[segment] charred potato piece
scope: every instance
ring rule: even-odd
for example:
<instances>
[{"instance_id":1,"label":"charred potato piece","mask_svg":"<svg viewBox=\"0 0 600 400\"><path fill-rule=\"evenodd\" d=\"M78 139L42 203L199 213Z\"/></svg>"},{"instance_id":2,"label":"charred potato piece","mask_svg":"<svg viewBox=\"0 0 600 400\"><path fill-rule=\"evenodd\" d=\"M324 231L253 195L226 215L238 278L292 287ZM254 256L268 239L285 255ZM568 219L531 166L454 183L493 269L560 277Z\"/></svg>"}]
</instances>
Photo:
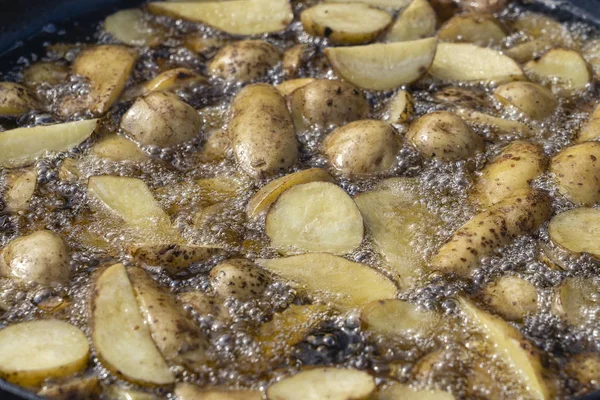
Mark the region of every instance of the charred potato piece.
<instances>
[{"instance_id":1,"label":"charred potato piece","mask_svg":"<svg viewBox=\"0 0 600 400\"><path fill-rule=\"evenodd\" d=\"M407 8L401 13L387 33L385 37L385 41L390 42L408 41L426 38L434 35L437 22L436 12L427 0L413 0Z\"/></svg>"},{"instance_id":2,"label":"charred potato piece","mask_svg":"<svg viewBox=\"0 0 600 400\"><path fill-rule=\"evenodd\" d=\"M34 94L25 87L19 84L11 82L0 82L0 117L19 117L24 114L40 107L39 103Z\"/></svg>"},{"instance_id":3,"label":"charred potato piece","mask_svg":"<svg viewBox=\"0 0 600 400\"><path fill-rule=\"evenodd\" d=\"M445 23L440 29L438 33L438 40L448 42L464 42L471 43L482 46L486 46L490 45L495 46L500 45L507 36L505 29L492 15L480 14L462 14L455 16Z\"/></svg>"},{"instance_id":4,"label":"charred potato piece","mask_svg":"<svg viewBox=\"0 0 600 400\"><path fill-rule=\"evenodd\" d=\"M536 312L538 308L538 296L537 291L534 285L523 279L515 276L505 276L493 282L486 286L483 292L483 302L489 306L494 311L507 320L515 321L519 321L523 320L525 316Z\"/></svg>"},{"instance_id":5,"label":"charred potato piece","mask_svg":"<svg viewBox=\"0 0 600 400\"><path fill-rule=\"evenodd\" d=\"M244 300L248 300L260 296L270 282L268 275L262 270L249 260L241 259L233 259L221 262L211 270L209 275L212 286L218 295L224 297L233 297Z\"/></svg>"},{"instance_id":6,"label":"charred potato piece","mask_svg":"<svg viewBox=\"0 0 600 400\"><path fill-rule=\"evenodd\" d=\"M530 118L537 120L542 120L552 115L558 103L556 97L551 91L544 87L530 82L512 82L499 86L494 92L494 96L502 103L513 106Z\"/></svg>"},{"instance_id":7,"label":"charred potato piece","mask_svg":"<svg viewBox=\"0 0 600 400\"><path fill-rule=\"evenodd\" d=\"M225 46L215 55L208 66L208 70L211 75L227 80L246 82L252 81L263 77L282 59L278 49L274 46L267 42L262 40L241 40Z\"/></svg>"},{"instance_id":8,"label":"charred potato piece","mask_svg":"<svg viewBox=\"0 0 600 400\"><path fill-rule=\"evenodd\" d=\"M550 172L553 173L559 192L569 200L578 205L591 206L600 201L600 143L596 142L587 142L570 146L564 149L552 158L550 165Z\"/></svg>"}]
</instances>

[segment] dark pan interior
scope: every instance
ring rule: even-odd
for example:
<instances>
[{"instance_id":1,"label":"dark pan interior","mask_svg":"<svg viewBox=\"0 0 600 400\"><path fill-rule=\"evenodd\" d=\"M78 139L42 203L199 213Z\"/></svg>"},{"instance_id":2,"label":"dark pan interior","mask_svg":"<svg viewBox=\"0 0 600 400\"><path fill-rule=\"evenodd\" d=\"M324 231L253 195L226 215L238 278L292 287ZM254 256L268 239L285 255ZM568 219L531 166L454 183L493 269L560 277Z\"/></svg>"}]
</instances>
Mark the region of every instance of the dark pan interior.
<instances>
[{"instance_id":1,"label":"dark pan interior","mask_svg":"<svg viewBox=\"0 0 600 400\"><path fill-rule=\"evenodd\" d=\"M71 41L76 40L85 41L93 35L96 27L95 22L117 9L130 7L139 4L141 0L0 0L0 56L8 52L12 53L7 58L15 61L20 55L27 56L41 50L45 36L44 30L52 35L54 29L65 29L66 35ZM600 0L522 0L530 9L549 13L561 20L568 20L577 19L595 23L600 27ZM19 387L0 380L0 400L42 400L41 398ZM600 400L600 390L581 398L581 400ZM0 65L0 71L5 71L12 65ZM77 23L68 22L75 19ZM560 3L560 7L555 6Z\"/></svg>"}]
</instances>

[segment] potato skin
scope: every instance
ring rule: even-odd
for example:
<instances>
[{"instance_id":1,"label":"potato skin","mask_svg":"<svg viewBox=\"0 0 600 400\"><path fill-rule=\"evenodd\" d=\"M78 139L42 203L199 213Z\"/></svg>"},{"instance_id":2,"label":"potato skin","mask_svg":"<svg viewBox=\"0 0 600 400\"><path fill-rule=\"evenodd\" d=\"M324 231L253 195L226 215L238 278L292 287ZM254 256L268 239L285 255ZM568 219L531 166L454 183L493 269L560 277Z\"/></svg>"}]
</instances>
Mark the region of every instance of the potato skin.
<instances>
[{"instance_id":1,"label":"potato skin","mask_svg":"<svg viewBox=\"0 0 600 400\"><path fill-rule=\"evenodd\" d=\"M587 142L567 147L551 159L550 170L555 176L556 182L559 192L575 204L589 206L597 204L600 200L600 142Z\"/></svg>"},{"instance_id":2,"label":"potato skin","mask_svg":"<svg viewBox=\"0 0 600 400\"><path fill-rule=\"evenodd\" d=\"M360 90L349 84L338 80L319 79L293 92L290 99L290 107L296 131L302 131L313 125L324 127L331 125L339 125L366 118L370 110L369 104Z\"/></svg>"},{"instance_id":3,"label":"potato skin","mask_svg":"<svg viewBox=\"0 0 600 400\"><path fill-rule=\"evenodd\" d=\"M477 267L480 257L489 254L499 247L509 244L518 236L532 232L550 216L552 212L550 196L541 190L526 189L518 191L511 196L473 217L454 233L450 240L444 244L432 258L428 267L432 270L447 273L453 273L465 278L469 276L473 269Z\"/></svg>"},{"instance_id":4,"label":"potato skin","mask_svg":"<svg viewBox=\"0 0 600 400\"><path fill-rule=\"evenodd\" d=\"M38 101L32 92L31 92L25 87L19 84L11 82L0 82L0 117L18 117L30 111L39 107Z\"/></svg>"},{"instance_id":5,"label":"potato skin","mask_svg":"<svg viewBox=\"0 0 600 400\"><path fill-rule=\"evenodd\" d=\"M328 157L332 165L345 174L350 175L359 175L388 170L394 165L399 146L394 127L384 122L376 120L360 120L352 122L337 129L326 138L323 144L324 152Z\"/></svg>"},{"instance_id":6,"label":"potato skin","mask_svg":"<svg viewBox=\"0 0 600 400\"><path fill-rule=\"evenodd\" d=\"M273 86L265 84L254 84L246 87L239 92L232 103L229 127L229 134L232 140L233 153L244 172L253 177L271 176L294 165L298 159L298 142L290 114L283 98Z\"/></svg>"},{"instance_id":7,"label":"potato skin","mask_svg":"<svg viewBox=\"0 0 600 400\"><path fill-rule=\"evenodd\" d=\"M600 387L600 355L596 353L581 353L572 357L566 365L565 370L566 373L588 387L596 388Z\"/></svg>"},{"instance_id":8,"label":"potato skin","mask_svg":"<svg viewBox=\"0 0 600 400\"><path fill-rule=\"evenodd\" d=\"M581 142L592 141L597 140L600 136L600 104L595 107L588 120L584 124L579 131L576 138L576 142L581 143Z\"/></svg>"},{"instance_id":9,"label":"potato skin","mask_svg":"<svg viewBox=\"0 0 600 400\"><path fill-rule=\"evenodd\" d=\"M483 139L473 132L470 128L460 117L453 113L445 111L439 111L422 116L411 125L407 134L407 139L420 151L422 155L428 158L437 158L443 161L453 161L471 158L475 152L483 151L484 147Z\"/></svg>"},{"instance_id":10,"label":"potato skin","mask_svg":"<svg viewBox=\"0 0 600 400\"><path fill-rule=\"evenodd\" d=\"M548 117L552 114L558 103L554 94L548 89L535 83L529 82L521 82L517 81L504 84L498 87L494 92L494 96L501 102L505 104L512 105L525 114L530 118L537 120L542 120Z\"/></svg>"},{"instance_id":11,"label":"potato skin","mask_svg":"<svg viewBox=\"0 0 600 400\"><path fill-rule=\"evenodd\" d=\"M260 40L241 40L228 45L220 49L208 65L208 70L211 75L227 80L246 82L252 81L262 77L282 59L278 49L266 41Z\"/></svg>"},{"instance_id":12,"label":"potato skin","mask_svg":"<svg viewBox=\"0 0 600 400\"><path fill-rule=\"evenodd\" d=\"M227 297L231 296L242 300L254 298L262 293L271 280L265 272L250 261L245 259L232 259L221 262L211 270L209 275L213 287L216 293L223 297Z\"/></svg>"},{"instance_id":13,"label":"potato skin","mask_svg":"<svg viewBox=\"0 0 600 400\"><path fill-rule=\"evenodd\" d=\"M531 181L545 171L548 161L545 156L542 149L539 145L523 141L514 141L504 148L483 170L481 175L476 182L472 192L472 200L481 207L485 208L497 203L505 198L509 196L517 190L528 188Z\"/></svg>"},{"instance_id":14,"label":"potato skin","mask_svg":"<svg viewBox=\"0 0 600 400\"><path fill-rule=\"evenodd\" d=\"M505 319L513 321L520 321L528 314L533 313L537 310L538 304L538 297L536 289L534 285L523 279L516 276L505 276L491 283L484 289L483 296L483 302Z\"/></svg>"}]
</instances>

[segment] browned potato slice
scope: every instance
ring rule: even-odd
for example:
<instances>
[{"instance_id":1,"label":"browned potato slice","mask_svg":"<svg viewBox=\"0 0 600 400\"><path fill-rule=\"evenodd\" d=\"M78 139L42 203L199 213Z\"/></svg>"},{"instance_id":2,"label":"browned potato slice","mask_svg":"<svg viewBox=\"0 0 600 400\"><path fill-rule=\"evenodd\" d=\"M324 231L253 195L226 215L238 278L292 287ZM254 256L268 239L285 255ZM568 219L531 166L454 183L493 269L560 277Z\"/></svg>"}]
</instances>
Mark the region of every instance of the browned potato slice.
<instances>
[{"instance_id":1,"label":"browned potato slice","mask_svg":"<svg viewBox=\"0 0 600 400\"><path fill-rule=\"evenodd\" d=\"M551 116L558 103L554 94L546 88L537 84L529 82L511 82L500 86L494 92L494 96L502 103L513 106L532 119L541 120Z\"/></svg>"},{"instance_id":2,"label":"browned potato slice","mask_svg":"<svg viewBox=\"0 0 600 400\"><path fill-rule=\"evenodd\" d=\"M412 41L349 47L334 47L326 48L324 52L335 71L347 81L361 88L375 90L384 90L393 89L413 82L419 79L431 66L436 52L437 39L432 38Z\"/></svg>"},{"instance_id":3,"label":"browned potato slice","mask_svg":"<svg viewBox=\"0 0 600 400\"><path fill-rule=\"evenodd\" d=\"M598 308L599 304L597 296L600 290L599 285L590 279L574 277L566 279L556 290L552 309L554 313L566 320L568 324L579 327L592 321L596 321L595 314Z\"/></svg>"},{"instance_id":4,"label":"browned potato slice","mask_svg":"<svg viewBox=\"0 0 600 400\"><path fill-rule=\"evenodd\" d=\"M534 285L523 279L516 276L505 276L487 285L483 293L483 302L487 304L491 309L507 320L516 321L521 321L525 316L536 312L538 307L538 296L537 291Z\"/></svg>"},{"instance_id":5,"label":"browned potato slice","mask_svg":"<svg viewBox=\"0 0 600 400\"><path fill-rule=\"evenodd\" d=\"M262 392L257 390L229 390L223 389L221 390L212 388L212 389L203 388L187 383L178 383L175 388L175 395L177 400L200 400L198 399L207 400L262 400L263 396Z\"/></svg>"},{"instance_id":6,"label":"browned potato slice","mask_svg":"<svg viewBox=\"0 0 600 400\"><path fill-rule=\"evenodd\" d=\"M265 224L265 231L271 240L271 245L284 254L289 254L311 252L330 252L334 254L345 254L351 252L362 243L364 232L363 221L357 206L344 190L331 182L312 182L294 186L283 193L268 212Z\"/></svg>"},{"instance_id":7,"label":"browned potato slice","mask_svg":"<svg viewBox=\"0 0 600 400\"><path fill-rule=\"evenodd\" d=\"M105 31L109 33L112 37L125 44L133 46L153 46L161 42L158 33L151 25L145 17L143 11L139 9L125 9L110 15L104 20L103 27Z\"/></svg>"},{"instance_id":8,"label":"browned potato slice","mask_svg":"<svg viewBox=\"0 0 600 400\"><path fill-rule=\"evenodd\" d=\"M142 162L150 160L150 157L143 151L132 141L122 136L111 134L106 136L99 141L91 148L90 153L100 158L118 162L125 161L138 162Z\"/></svg>"},{"instance_id":9,"label":"browned potato slice","mask_svg":"<svg viewBox=\"0 0 600 400\"><path fill-rule=\"evenodd\" d=\"M406 339L420 337L426 337L432 333L440 321L441 317L438 313L420 308L416 305L402 300L391 299L387 300L380 300L367 304L363 309L361 313L361 320L363 328L370 331L387 336L404 338Z\"/></svg>"},{"instance_id":10,"label":"browned potato slice","mask_svg":"<svg viewBox=\"0 0 600 400\"><path fill-rule=\"evenodd\" d=\"M448 42L464 42L471 43L482 46L486 46L490 45L495 46L500 45L507 36L506 32L502 25L492 15L482 14L463 14L455 16L445 23L440 29L438 33L438 40Z\"/></svg>"},{"instance_id":11,"label":"browned potato slice","mask_svg":"<svg viewBox=\"0 0 600 400\"><path fill-rule=\"evenodd\" d=\"M356 400L368 398L376 389L374 379L367 372L351 369L341 369L330 367L322 367L309 370L302 371L294 376L286 378L270 386L267 390L267 398L270 400L320 400L324 399L333 400Z\"/></svg>"},{"instance_id":12,"label":"browned potato slice","mask_svg":"<svg viewBox=\"0 0 600 400\"><path fill-rule=\"evenodd\" d=\"M51 85L55 85L66 80L70 69L66 66L61 64L49 62L38 62L31 65L23 70L23 83L29 87L34 87L46 83Z\"/></svg>"},{"instance_id":13,"label":"browned potato slice","mask_svg":"<svg viewBox=\"0 0 600 400\"><path fill-rule=\"evenodd\" d=\"M581 353L572 357L566 365L565 368L565 372L570 376L574 378L584 385L596 388L600 385L600 355L596 353Z\"/></svg>"},{"instance_id":14,"label":"browned potato slice","mask_svg":"<svg viewBox=\"0 0 600 400\"><path fill-rule=\"evenodd\" d=\"M539 56L548 50L552 47L552 43L545 39L536 39L529 41L518 44L510 48L505 50L505 53L519 63L524 63L529 61Z\"/></svg>"},{"instance_id":15,"label":"browned potato slice","mask_svg":"<svg viewBox=\"0 0 600 400\"><path fill-rule=\"evenodd\" d=\"M410 41L430 37L434 35L437 21L437 17L435 11L431 6L427 0L413 0L407 8L403 11L385 36L385 40L389 42Z\"/></svg>"},{"instance_id":16,"label":"browned potato slice","mask_svg":"<svg viewBox=\"0 0 600 400\"><path fill-rule=\"evenodd\" d=\"M25 211L29 208L29 204L35 192L37 185L37 174L36 170L30 170L11 173L7 176L7 182L9 187L4 196L5 211L12 212L16 212Z\"/></svg>"},{"instance_id":17,"label":"browned potato slice","mask_svg":"<svg viewBox=\"0 0 600 400\"><path fill-rule=\"evenodd\" d=\"M411 94L405 90L399 90L394 96L386 105L385 109L383 111L382 119L390 123L395 124L404 123L409 121L412 119L414 111L414 100Z\"/></svg>"},{"instance_id":18,"label":"browned potato slice","mask_svg":"<svg viewBox=\"0 0 600 400\"><path fill-rule=\"evenodd\" d=\"M292 187L301 184L320 181L335 183L335 179L326 170L319 168L312 168L283 176L270 182L253 195L247 206L247 214L249 218L255 217L270 207L279 197L283 192Z\"/></svg>"},{"instance_id":19,"label":"browned potato slice","mask_svg":"<svg viewBox=\"0 0 600 400\"><path fill-rule=\"evenodd\" d=\"M394 383L387 386L372 397L372 400L454 400L455 398L451 393L439 390L416 390L405 384Z\"/></svg>"},{"instance_id":20,"label":"browned potato slice","mask_svg":"<svg viewBox=\"0 0 600 400\"><path fill-rule=\"evenodd\" d=\"M96 376L90 376L86 377L73 379L65 383L56 384L48 386L39 391L38 395L51 400L63 400L96 399L100 398L102 391L99 380Z\"/></svg>"},{"instance_id":21,"label":"browned potato slice","mask_svg":"<svg viewBox=\"0 0 600 400\"><path fill-rule=\"evenodd\" d=\"M139 310L133 289L123 264L116 264L103 271L97 279L93 293L90 325L92 329L92 340L97 355L104 366L126 380L145 385L166 385L174 382L174 377L157 348Z\"/></svg>"},{"instance_id":22,"label":"browned potato slice","mask_svg":"<svg viewBox=\"0 0 600 400\"><path fill-rule=\"evenodd\" d=\"M495 50L478 46L468 43L439 43L433 63L429 71L430 74L440 79L450 81L472 81L495 82L503 82L518 79L523 79L524 75L518 64L510 58Z\"/></svg>"},{"instance_id":23,"label":"browned potato slice","mask_svg":"<svg viewBox=\"0 0 600 400\"><path fill-rule=\"evenodd\" d=\"M148 4L148 8L153 14L169 16L175 18L181 18L189 21L203 23L233 35L256 35L284 30L293 19L292 8L287 0L233 0L228 1L184 2L180 3L174 2L152 2Z\"/></svg>"},{"instance_id":24,"label":"browned potato slice","mask_svg":"<svg viewBox=\"0 0 600 400\"><path fill-rule=\"evenodd\" d=\"M558 91L565 93L569 93L585 89L593 80L591 69L582 56L577 51L561 48L556 48L550 50L540 57L530 61L524 66L525 71L533 78L538 81L544 83L550 83Z\"/></svg>"},{"instance_id":25,"label":"browned potato slice","mask_svg":"<svg viewBox=\"0 0 600 400\"><path fill-rule=\"evenodd\" d=\"M342 309L350 309L360 307L372 301L395 298L397 289L390 280L367 265L358 263L327 253L313 253L283 258L257 260L259 265L269 271L291 282L311 295L323 297L324 299L332 302Z\"/></svg>"},{"instance_id":26,"label":"browned potato slice","mask_svg":"<svg viewBox=\"0 0 600 400\"><path fill-rule=\"evenodd\" d=\"M241 40L225 46L221 48L208 65L208 72L212 75L223 79L244 82L252 81L263 77L281 60L281 56L277 48L264 40Z\"/></svg>"},{"instance_id":27,"label":"browned potato slice","mask_svg":"<svg viewBox=\"0 0 600 400\"><path fill-rule=\"evenodd\" d=\"M331 44L343 44L354 45L368 43L377 37L392 21L392 17L387 12L370 7L368 5L359 3L342 4L330 3L322 3L306 9L301 13L301 21L306 32L311 35L316 36L326 37Z\"/></svg>"},{"instance_id":28,"label":"browned potato slice","mask_svg":"<svg viewBox=\"0 0 600 400\"><path fill-rule=\"evenodd\" d=\"M550 166L550 170L554 175L559 192L572 202L579 205L592 206L600 201L600 143L596 142L586 142L580 144L569 146L552 158Z\"/></svg>"},{"instance_id":29,"label":"browned potato slice","mask_svg":"<svg viewBox=\"0 0 600 400\"><path fill-rule=\"evenodd\" d=\"M18 128L2 132L0 136L0 148L2 148L2 152L0 152L0 166L7 168L14 168L26 166L33 163L38 157L49 151L59 152L68 150L84 141L92 135L97 125L97 120L94 119L48 125L39 125L34 127L24 128Z\"/></svg>"},{"instance_id":30,"label":"browned potato slice","mask_svg":"<svg viewBox=\"0 0 600 400\"><path fill-rule=\"evenodd\" d=\"M38 101L33 93L31 92L25 87L19 84L11 82L0 82L0 117L18 117L26 113L39 107Z\"/></svg>"},{"instance_id":31,"label":"browned potato slice","mask_svg":"<svg viewBox=\"0 0 600 400\"><path fill-rule=\"evenodd\" d=\"M468 277L477 266L480 258L492 252L499 247L509 244L517 237L535 231L551 214L552 210L549 196L541 190L534 190L527 189L517 191L512 195L473 217L454 233L451 239L442 246L430 262L430 269L445 272L451 272L463 277Z\"/></svg>"},{"instance_id":32,"label":"browned potato slice","mask_svg":"<svg viewBox=\"0 0 600 400\"><path fill-rule=\"evenodd\" d=\"M211 270L209 275L211 284L217 295L224 297L235 297L239 299L246 300L259 297L271 281L270 277L261 269L256 266L253 262L245 259L231 259L222 262L217 265Z\"/></svg>"},{"instance_id":33,"label":"browned potato slice","mask_svg":"<svg viewBox=\"0 0 600 400\"><path fill-rule=\"evenodd\" d=\"M588 253L600 260L600 242L598 238L600 234L600 210L593 208L588 208L582 207L567 211L553 217L549 224L548 231L551 239L557 244L566 249L575 253Z\"/></svg>"},{"instance_id":34,"label":"browned potato slice","mask_svg":"<svg viewBox=\"0 0 600 400\"><path fill-rule=\"evenodd\" d=\"M288 96L297 89L301 88L316 80L313 78L299 78L297 79L287 80L278 85L276 85L276 89L284 96Z\"/></svg>"},{"instance_id":35,"label":"browned potato slice","mask_svg":"<svg viewBox=\"0 0 600 400\"><path fill-rule=\"evenodd\" d=\"M499 136L507 136L530 137L534 135L534 131L528 126L520 122L498 117L472 110L463 108L455 109L456 114L471 124L489 127L493 133Z\"/></svg>"},{"instance_id":36,"label":"browned potato slice","mask_svg":"<svg viewBox=\"0 0 600 400\"><path fill-rule=\"evenodd\" d=\"M577 142L596 141L600 136L600 104L595 107L595 108L589 117L590 118L586 121L577 134L576 141Z\"/></svg>"}]
</instances>

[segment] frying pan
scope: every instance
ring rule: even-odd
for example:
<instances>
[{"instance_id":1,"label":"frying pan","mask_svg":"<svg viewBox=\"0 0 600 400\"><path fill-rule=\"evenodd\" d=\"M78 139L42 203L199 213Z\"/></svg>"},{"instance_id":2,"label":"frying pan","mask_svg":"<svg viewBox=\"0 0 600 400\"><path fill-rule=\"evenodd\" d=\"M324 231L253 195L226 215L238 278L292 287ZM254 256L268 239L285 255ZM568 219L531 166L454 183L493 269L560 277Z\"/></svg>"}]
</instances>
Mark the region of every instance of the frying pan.
<instances>
[{"instance_id":1,"label":"frying pan","mask_svg":"<svg viewBox=\"0 0 600 400\"><path fill-rule=\"evenodd\" d=\"M10 51L9 60L15 60L20 56L28 56L41 50L45 36L45 32L52 33L57 29L64 29L69 41L79 40L86 42L96 29L96 22L115 10L135 6L143 1L137 0L0 0L0 56ZM584 20L600 26L600 0L520 0L527 3L527 7L535 11L548 12L560 20ZM19 387L0 380L0 400L43 400L30 392ZM582 398L579 400L600 400L600 390ZM5 71L12 65L0 65L0 71ZM74 19L77 23L67 22Z\"/></svg>"}]
</instances>

